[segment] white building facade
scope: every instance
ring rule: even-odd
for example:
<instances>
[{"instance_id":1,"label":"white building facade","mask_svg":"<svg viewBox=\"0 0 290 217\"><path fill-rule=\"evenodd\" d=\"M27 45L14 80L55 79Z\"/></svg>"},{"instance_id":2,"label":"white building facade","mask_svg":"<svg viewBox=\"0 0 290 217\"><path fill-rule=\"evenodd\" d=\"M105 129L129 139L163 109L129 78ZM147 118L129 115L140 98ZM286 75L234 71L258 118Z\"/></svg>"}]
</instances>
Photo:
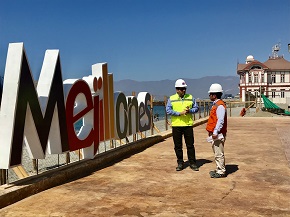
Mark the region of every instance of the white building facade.
<instances>
[{"instance_id":1,"label":"white building facade","mask_svg":"<svg viewBox=\"0 0 290 217\"><path fill-rule=\"evenodd\" d=\"M279 56L273 52L273 55L269 57L267 61L263 63L255 60L253 56L249 55L246 59L246 64L237 64L237 73L240 77L239 87L240 89L240 97L243 102L248 101L247 97L250 95L254 95L259 102L260 94L263 94L269 98L273 103L277 103L290 104L290 62L286 60L283 56Z\"/></svg>"}]
</instances>

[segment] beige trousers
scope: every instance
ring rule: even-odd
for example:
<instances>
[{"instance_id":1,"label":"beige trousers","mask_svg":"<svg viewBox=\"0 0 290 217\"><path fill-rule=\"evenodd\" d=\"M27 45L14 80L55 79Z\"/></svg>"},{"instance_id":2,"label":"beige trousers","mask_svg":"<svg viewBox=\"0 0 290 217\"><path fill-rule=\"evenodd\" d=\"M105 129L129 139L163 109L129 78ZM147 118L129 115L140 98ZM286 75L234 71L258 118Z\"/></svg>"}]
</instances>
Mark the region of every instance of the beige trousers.
<instances>
[{"instance_id":1,"label":"beige trousers","mask_svg":"<svg viewBox=\"0 0 290 217\"><path fill-rule=\"evenodd\" d=\"M225 174L226 172L225 163L224 148L225 138L222 140L215 140L212 144L212 148L214 153L216 166L217 166L216 172L220 174Z\"/></svg>"}]
</instances>

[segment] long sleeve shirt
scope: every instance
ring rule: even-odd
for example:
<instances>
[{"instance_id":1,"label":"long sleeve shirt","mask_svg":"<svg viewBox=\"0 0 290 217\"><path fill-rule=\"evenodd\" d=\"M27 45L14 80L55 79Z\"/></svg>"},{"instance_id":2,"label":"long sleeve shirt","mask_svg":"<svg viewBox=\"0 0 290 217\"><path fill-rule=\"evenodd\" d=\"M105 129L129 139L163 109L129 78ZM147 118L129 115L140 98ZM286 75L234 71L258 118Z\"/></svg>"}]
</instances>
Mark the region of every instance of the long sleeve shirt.
<instances>
[{"instance_id":1,"label":"long sleeve shirt","mask_svg":"<svg viewBox=\"0 0 290 217\"><path fill-rule=\"evenodd\" d=\"M215 135L219 134L218 133L222 128L224 124L225 113L226 111L224 107L225 106L219 105L217 108L216 112L217 116L217 123L214 129L213 134ZM215 103L220 99L218 99L214 101L213 104L213 105L217 104Z\"/></svg>"},{"instance_id":2,"label":"long sleeve shirt","mask_svg":"<svg viewBox=\"0 0 290 217\"><path fill-rule=\"evenodd\" d=\"M176 116L180 116L180 112L175 111L173 110L170 98L169 97L166 107L166 113L169 115ZM199 109L198 104L197 104L195 99L193 97L192 99L192 108L189 109L189 113L197 113ZM182 100L183 100L183 98L179 98Z\"/></svg>"}]
</instances>

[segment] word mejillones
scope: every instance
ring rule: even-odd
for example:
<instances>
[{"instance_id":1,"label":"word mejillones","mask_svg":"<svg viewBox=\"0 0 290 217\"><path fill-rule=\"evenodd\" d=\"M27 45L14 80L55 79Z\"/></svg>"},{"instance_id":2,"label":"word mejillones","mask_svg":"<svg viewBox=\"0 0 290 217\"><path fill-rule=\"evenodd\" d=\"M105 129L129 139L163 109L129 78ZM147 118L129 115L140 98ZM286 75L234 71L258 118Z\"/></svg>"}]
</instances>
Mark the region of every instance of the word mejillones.
<instances>
[{"instance_id":1,"label":"word mejillones","mask_svg":"<svg viewBox=\"0 0 290 217\"><path fill-rule=\"evenodd\" d=\"M78 79L68 79L63 81L60 61L59 50L47 50L44 59L37 85L35 83L29 65L23 43L11 43L8 48L0 113L0 123L1 127L0 136L0 169L6 169L21 164L22 148L24 142L32 159L44 159L46 154L59 154L80 149L83 153L83 158L94 158L100 142L115 139L122 139L129 135L149 130L151 126L151 122L149 106L151 95L147 92L141 92L136 96L126 96L120 91L114 93L113 80L113 74L108 72L107 63L100 63L92 65L92 75ZM82 120L82 126L78 132L75 131L75 123Z\"/></svg>"}]
</instances>

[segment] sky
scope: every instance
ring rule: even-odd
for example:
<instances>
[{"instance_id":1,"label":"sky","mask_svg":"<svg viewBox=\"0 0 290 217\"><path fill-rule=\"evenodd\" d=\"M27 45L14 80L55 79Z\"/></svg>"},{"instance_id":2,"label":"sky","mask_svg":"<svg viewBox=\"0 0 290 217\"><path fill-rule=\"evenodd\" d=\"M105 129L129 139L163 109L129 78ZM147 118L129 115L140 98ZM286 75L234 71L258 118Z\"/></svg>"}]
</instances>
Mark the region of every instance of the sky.
<instances>
[{"instance_id":1,"label":"sky","mask_svg":"<svg viewBox=\"0 0 290 217\"><path fill-rule=\"evenodd\" d=\"M107 62L109 72L113 74L115 81L127 79L143 81L175 80L179 78L190 79L219 75L224 76L237 76L236 71L237 63L244 63L247 56L252 55L261 62L265 62L272 53L272 48L276 43L281 43L279 54L290 62L290 54L287 47L290 42L290 0L0 0L0 75L4 75L8 44L16 42L23 42L32 73L37 81L42 65L45 51L49 49L59 49L63 76L64 79L73 78L80 78L91 74L91 68L93 64Z\"/></svg>"}]
</instances>

